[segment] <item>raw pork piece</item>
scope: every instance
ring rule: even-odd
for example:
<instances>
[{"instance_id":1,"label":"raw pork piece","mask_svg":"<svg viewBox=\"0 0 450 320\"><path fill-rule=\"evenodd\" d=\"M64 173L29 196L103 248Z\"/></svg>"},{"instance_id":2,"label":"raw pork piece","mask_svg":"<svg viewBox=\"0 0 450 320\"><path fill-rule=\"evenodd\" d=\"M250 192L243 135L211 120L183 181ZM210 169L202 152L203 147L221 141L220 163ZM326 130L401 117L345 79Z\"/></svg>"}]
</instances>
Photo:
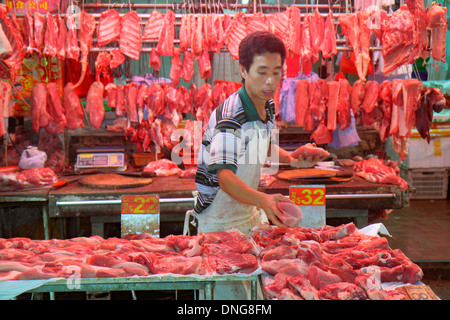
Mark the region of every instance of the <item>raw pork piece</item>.
<instances>
[{"instance_id":1,"label":"raw pork piece","mask_svg":"<svg viewBox=\"0 0 450 320\"><path fill-rule=\"evenodd\" d=\"M327 285L331 284L336 283L342 282L342 280L339 276L328 271L324 271L319 268L315 266L311 266L308 270L306 276L309 281L316 289L320 290Z\"/></svg>"},{"instance_id":2,"label":"raw pork piece","mask_svg":"<svg viewBox=\"0 0 450 320\"><path fill-rule=\"evenodd\" d=\"M428 22L427 29L431 29L431 56L436 60L440 61L445 62L445 50L447 26L447 8L439 5L434 4L430 9L429 7L427 14L427 18Z\"/></svg>"},{"instance_id":3,"label":"raw pork piece","mask_svg":"<svg viewBox=\"0 0 450 320\"><path fill-rule=\"evenodd\" d=\"M64 88L63 95L63 106L65 110L65 116L67 121L66 126L69 130L75 130L78 128L84 128L84 120L83 115L84 115L80 100L76 92L72 88L72 83L69 82Z\"/></svg>"},{"instance_id":4,"label":"raw pork piece","mask_svg":"<svg viewBox=\"0 0 450 320\"><path fill-rule=\"evenodd\" d=\"M146 23L142 37L144 41L145 40L158 39L160 38L160 34L164 24L164 14L156 10L153 10L149 18Z\"/></svg>"},{"instance_id":5,"label":"raw pork piece","mask_svg":"<svg viewBox=\"0 0 450 320\"><path fill-rule=\"evenodd\" d=\"M157 51L159 55L164 56L172 56L173 54L174 48L175 28L174 24L175 20L175 15L173 11L167 10L159 37L159 40L157 46Z\"/></svg>"},{"instance_id":6,"label":"raw pork piece","mask_svg":"<svg viewBox=\"0 0 450 320\"><path fill-rule=\"evenodd\" d=\"M289 12L288 10L284 10L284 11L274 13L269 15L269 20L272 25L274 29L274 33L281 38L284 43L286 48L289 48L290 42L290 38L289 40L290 35L289 33L290 27L289 16ZM289 9L293 7L292 6L288 8Z\"/></svg>"},{"instance_id":7,"label":"raw pork piece","mask_svg":"<svg viewBox=\"0 0 450 320\"><path fill-rule=\"evenodd\" d=\"M415 112L415 126L422 138L427 140L428 144L431 138L429 133L433 119L433 111L438 113L442 111L443 106L445 105L446 101L442 93L439 89L435 88L426 87L421 90L418 102L417 110Z\"/></svg>"},{"instance_id":8,"label":"raw pork piece","mask_svg":"<svg viewBox=\"0 0 450 320\"><path fill-rule=\"evenodd\" d=\"M24 46L24 41L22 38L20 29L17 29L16 24L12 21L17 16L13 13L8 16L8 8L5 4L1 4L0 11L0 22L2 26L4 32L12 48L12 54L8 58L2 61L10 68L10 76L11 80L15 80L21 67L23 63L23 59L25 55Z\"/></svg>"},{"instance_id":9,"label":"raw pork piece","mask_svg":"<svg viewBox=\"0 0 450 320\"><path fill-rule=\"evenodd\" d=\"M32 128L33 132L38 133L40 127L46 127L48 124L50 119L50 115L47 110L47 87L45 83L37 82L33 87L31 94L31 116Z\"/></svg>"},{"instance_id":10,"label":"raw pork piece","mask_svg":"<svg viewBox=\"0 0 450 320\"><path fill-rule=\"evenodd\" d=\"M159 160L153 161L144 167L143 172L152 172L156 173L156 176L161 176L178 175L181 173L181 169L173 162L167 159L161 159Z\"/></svg>"},{"instance_id":11,"label":"raw pork piece","mask_svg":"<svg viewBox=\"0 0 450 320\"><path fill-rule=\"evenodd\" d=\"M192 15L191 18L191 29L192 27L191 36L191 52L194 59L197 60L199 59L203 50L203 20L203 15Z\"/></svg>"},{"instance_id":12,"label":"raw pork piece","mask_svg":"<svg viewBox=\"0 0 450 320\"><path fill-rule=\"evenodd\" d=\"M325 23L317 8L316 8L314 13L311 17L310 26L311 36L312 34L311 42L311 46L313 54L315 61L317 61L319 57L319 52L321 49L322 44L324 41L324 39Z\"/></svg>"},{"instance_id":13,"label":"raw pork piece","mask_svg":"<svg viewBox=\"0 0 450 320\"><path fill-rule=\"evenodd\" d=\"M122 117L123 115L123 111L125 107L125 101L124 88L122 84L118 84L116 87L116 92L117 90L116 97L116 104L115 113L117 117Z\"/></svg>"},{"instance_id":14,"label":"raw pork piece","mask_svg":"<svg viewBox=\"0 0 450 320\"><path fill-rule=\"evenodd\" d=\"M367 23L370 13L365 11L359 11L356 13L344 14L338 17L341 26L342 32L346 37L352 47L355 54L355 64L359 78L365 82L370 58L369 54L370 40L370 30Z\"/></svg>"},{"instance_id":15,"label":"raw pork piece","mask_svg":"<svg viewBox=\"0 0 450 320\"><path fill-rule=\"evenodd\" d=\"M34 33L36 48L40 55L41 54L44 46L45 34L45 15L40 14L39 12L35 11L33 16L34 18Z\"/></svg>"},{"instance_id":16,"label":"raw pork piece","mask_svg":"<svg viewBox=\"0 0 450 320\"><path fill-rule=\"evenodd\" d=\"M66 48L67 28L64 19L58 14L56 15L56 19L58 26L58 33L56 45L56 55L59 60L64 60L66 57Z\"/></svg>"},{"instance_id":17,"label":"raw pork piece","mask_svg":"<svg viewBox=\"0 0 450 320\"><path fill-rule=\"evenodd\" d=\"M65 44L66 56L68 59L72 59L76 61L78 61L80 54L80 49L78 44L77 31L77 25L76 21L77 21L76 15L72 14L69 14L65 16L67 27L68 27L68 31Z\"/></svg>"},{"instance_id":18,"label":"raw pork piece","mask_svg":"<svg viewBox=\"0 0 450 320\"><path fill-rule=\"evenodd\" d=\"M309 113L309 100L310 102L309 91L308 89L309 85L308 80L302 79L297 81L296 86L296 95L295 118L295 124L299 126L305 126L306 118L307 113Z\"/></svg>"},{"instance_id":19,"label":"raw pork piece","mask_svg":"<svg viewBox=\"0 0 450 320\"><path fill-rule=\"evenodd\" d=\"M206 79L211 77L211 65L208 48L204 47L201 55L198 61L200 76L201 79Z\"/></svg>"},{"instance_id":20,"label":"raw pork piece","mask_svg":"<svg viewBox=\"0 0 450 320\"><path fill-rule=\"evenodd\" d=\"M119 39L121 30L121 21L119 13L113 9L109 9L111 10L103 11L100 15L99 22L97 28L97 46L104 46L110 43Z\"/></svg>"},{"instance_id":21,"label":"raw pork piece","mask_svg":"<svg viewBox=\"0 0 450 320\"><path fill-rule=\"evenodd\" d=\"M405 64L413 64L417 58L422 55L423 51L427 47L427 42L423 43L423 39L422 34L419 38L417 35L416 23L421 23L425 22L425 26L423 26L423 31L426 31L426 16L423 17L422 22L416 20L416 18L408 8L406 5L402 5L399 9L394 12L389 20L386 24L386 29L382 37L383 48L382 53L384 60L384 74L388 75L388 74Z\"/></svg>"},{"instance_id":22,"label":"raw pork piece","mask_svg":"<svg viewBox=\"0 0 450 320\"><path fill-rule=\"evenodd\" d=\"M32 15L29 10L24 14L23 23L24 38L26 49L25 49L27 54L31 54L36 51L37 51L35 38L34 37L34 20ZM0 24L1 34L0 40L1 45L0 56L6 58L11 54L12 50L11 46Z\"/></svg>"},{"instance_id":23,"label":"raw pork piece","mask_svg":"<svg viewBox=\"0 0 450 320\"><path fill-rule=\"evenodd\" d=\"M183 14L181 18L181 23L179 31L180 46L180 50L184 52L191 46L191 16L189 15Z\"/></svg>"},{"instance_id":24,"label":"raw pork piece","mask_svg":"<svg viewBox=\"0 0 450 320\"><path fill-rule=\"evenodd\" d=\"M247 29L248 33L250 33L258 31L268 31L272 32L273 27L272 27L270 22L267 18L265 14L261 12L258 12L246 18L247 24Z\"/></svg>"},{"instance_id":25,"label":"raw pork piece","mask_svg":"<svg viewBox=\"0 0 450 320\"><path fill-rule=\"evenodd\" d=\"M50 119L46 129L47 132L55 134L63 133L67 122L65 115L65 111L61 101L60 93L56 82L51 82L47 84L47 109L50 115Z\"/></svg>"},{"instance_id":26,"label":"raw pork piece","mask_svg":"<svg viewBox=\"0 0 450 320\"><path fill-rule=\"evenodd\" d=\"M288 31L289 39L289 45L286 49L295 54L300 55L301 53L301 43L302 43L301 39L302 33L301 34L302 29L301 24L301 13L299 8L292 6L287 9L289 17L289 33Z\"/></svg>"},{"instance_id":27,"label":"raw pork piece","mask_svg":"<svg viewBox=\"0 0 450 320\"><path fill-rule=\"evenodd\" d=\"M418 107L418 103L419 97L422 87L422 82L416 79L405 79L403 82L403 99L405 110L405 120L406 132L405 136L411 136L412 132L411 130L415 125L415 113Z\"/></svg>"},{"instance_id":28,"label":"raw pork piece","mask_svg":"<svg viewBox=\"0 0 450 320\"><path fill-rule=\"evenodd\" d=\"M163 255L157 256L156 254L154 259L149 267L150 271L155 274L163 274L168 273L184 275L193 274L198 274L200 275L205 274L205 268L203 263L203 259L201 256L187 257L181 255L177 255L173 256L169 255L165 256Z\"/></svg>"},{"instance_id":29,"label":"raw pork piece","mask_svg":"<svg viewBox=\"0 0 450 320\"><path fill-rule=\"evenodd\" d=\"M364 100L365 94L365 84L361 79L357 79L353 85L351 95L351 108L356 118L359 113L360 113L360 109Z\"/></svg>"},{"instance_id":30,"label":"raw pork piece","mask_svg":"<svg viewBox=\"0 0 450 320\"><path fill-rule=\"evenodd\" d=\"M56 174L51 169L47 168L33 168L24 170L17 174L17 180L23 183L28 182L34 185L47 185L54 184L58 180Z\"/></svg>"},{"instance_id":31,"label":"raw pork piece","mask_svg":"<svg viewBox=\"0 0 450 320\"><path fill-rule=\"evenodd\" d=\"M140 59L140 54L142 43L142 33L140 25L140 17L136 11L130 11L121 17L121 24L119 44L119 50L126 56L130 57L131 59L138 60Z\"/></svg>"},{"instance_id":32,"label":"raw pork piece","mask_svg":"<svg viewBox=\"0 0 450 320\"><path fill-rule=\"evenodd\" d=\"M79 87L84 80L87 71L88 63L88 59L89 51L92 45L92 40L93 34L95 30L95 19L93 15L82 11L78 15L80 25L80 29L78 29L78 35L80 43L80 47L81 55L80 59L81 67L81 72L79 81L73 86L73 89Z\"/></svg>"},{"instance_id":33,"label":"raw pork piece","mask_svg":"<svg viewBox=\"0 0 450 320\"><path fill-rule=\"evenodd\" d=\"M149 59L149 64L153 69L155 71L159 71L161 67L161 63L159 54L157 52L156 48L152 48L151 51Z\"/></svg>"},{"instance_id":34,"label":"raw pork piece","mask_svg":"<svg viewBox=\"0 0 450 320\"><path fill-rule=\"evenodd\" d=\"M111 57L109 53L105 51L98 53L95 63L96 75L96 81L101 82L100 77L103 76L103 78L107 78L110 74L111 70L110 67L111 61Z\"/></svg>"},{"instance_id":35,"label":"raw pork piece","mask_svg":"<svg viewBox=\"0 0 450 320\"><path fill-rule=\"evenodd\" d=\"M331 58L332 55L336 55L337 53L336 38L336 32L335 30L333 13L330 9L325 22L324 31L324 36L323 41L321 44L321 50L323 58L327 59Z\"/></svg>"},{"instance_id":36,"label":"raw pork piece","mask_svg":"<svg viewBox=\"0 0 450 320\"><path fill-rule=\"evenodd\" d=\"M350 103L350 99L352 87L350 85L347 79L339 78L339 92L337 110L337 121L340 125L340 129L343 130L350 126L351 122Z\"/></svg>"},{"instance_id":37,"label":"raw pork piece","mask_svg":"<svg viewBox=\"0 0 450 320\"><path fill-rule=\"evenodd\" d=\"M319 293L322 299L335 300L366 300L367 296L364 290L360 287L354 284L346 282L338 282L340 283L335 283L327 285L322 288Z\"/></svg>"},{"instance_id":38,"label":"raw pork piece","mask_svg":"<svg viewBox=\"0 0 450 320\"><path fill-rule=\"evenodd\" d=\"M398 174L393 167L385 165L382 160L373 158L366 160L362 160L354 165L354 170L357 175L365 179L370 182L380 183L385 184L391 184L398 185L402 191L408 190L408 185L406 181L400 178Z\"/></svg>"},{"instance_id":39,"label":"raw pork piece","mask_svg":"<svg viewBox=\"0 0 450 320\"><path fill-rule=\"evenodd\" d=\"M239 12L234 15L232 22L226 30L224 36L224 43L232 57L237 60L239 57L239 45L240 43L248 33L247 26L245 19L245 13Z\"/></svg>"},{"instance_id":40,"label":"raw pork piece","mask_svg":"<svg viewBox=\"0 0 450 320\"><path fill-rule=\"evenodd\" d=\"M58 25L53 16L51 13L47 13L46 16L46 22L45 37L43 54L48 56L50 57L54 57L56 56L57 48L56 50L57 45L58 33Z\"/></svg>"},{"instance_id":41,"label":"raw pork piece","mask_svg":"<svg viewBox=\"0 0 450 320\"><path fill-rule=\"evenodd\" d=\"M330 155L328 151L327 151L322 148L318 147L313 143L306 143L306 144L298 148L293 152L291 153L291 157L295 159L306 159L310 157L316 158L320 158L324 159Z\"/></svg>"},{"instance_id":42,"label":"raw pork piece","mask_svg":"<svg viewBox=\"0 0 450 320\"><path fill-rule=\"evenodd\" d=\"M331 82L327 82L329 95L328 96L327 120L327 126L328 130L336 130L337 124L337 107L339 95L339 81L329 81Z\"/></svg>"},{"instance_id":43,"label":"raw pork piece","mask_svg":"<svg viewBox=\"0 0 450 320\"><path fill-rule=\"evenodd\" d=\"M137 100L138 90L137 83L133 82L132 82L125 85L125 97L127 117L131 122L139 122L137 110Z\"/></svg>"},{"instance_id":44,"label":"raw pork piece","mask_svg":"<svg viewBox=\"0 0 450 320\"><path fill-rule=\"evenodd\" d=\"M314 56L313 57L313 53L311 45L311 32L310 28L311 22L311 14L307 13L303 18L303 22L301 32L301 41L302 39L301 48L301 54L300 54L302 61L308 61L315 62L318 57Z\"/></svg>"},{"instance_id":45,"label":"raw pork piece","mask_svg":"<svg viewBox=\"0 0 450 320\"><path fill-rule=\"evenodd\" d=\"M288 226L293 227L298 225L302 219L302 212L298 206L293 203L287 202L277 202L277 206L278 208L282 213L282 215L278 217L284 224Z\"/></svg>"},{"instance_id":46,"label":"raw pork piece","mask_svg":"<svg viewBox=\"0 0 450 320\"><path fill-rule=\"evenodd\" d=\"M312 113L314 120L322 120L324 117L326 112L328 96L328 87L324 79L319 79L314 83L315 85L312 97L310 97L310 112Z\"/></svg>"},{"instance_id":47,"label":"raw pork piece","mask_svg":"<svg viewBox=\"0 0 450 320\"><path fill-rule=\"evenodd\" d=\"M99 129L103 121L105 113L103 102L104 85L100 82L95 81L92 84L87 94L86 101L86 112L89 116L89 120L92 127Z\"/></svg>"},{"instance_id":48,"label":"raw pork piece","mask_svg":"<svg viewBox=\"0 0 450 320\"><path fill-rule=\"evenodd\" d=\"M310 139L314 141L317 144L327 144L332 142L333 140L333 136L332 131L328 129L325 123L325 118L319 122L319 123L317 127L311 135Z\"/></svg>"},{"instance_id":49,"label":"raw pork piece","mask_svg":"<svg viewBox=\"0 0 450 320\"><path fill-rule=\"evenodd\" d=\"M179 48L175 48L173 54L173 56L171 60L171 64L169 76L172 81L173 86L178 86L179 82L180 82L183 64L182 63L180 56L181 53Z\"/></svg>"},{"instance_id":50,"label":"raw pork piece","mask_svg":"<svg viewBox=\"0 0 450 320\"><path fill-rule=\"evenodd\" d=\"M194 62L191 54L189 50L184 52L183 61L181 75L181 79L182 77L185 82L190 82L194 74Z\"/></svg>"},{"instance_id":51,"label":"raw pork piece","mask_svg":"<svg viewBox=\"0 0 450 320\"><path fill-rule=\"evenodd\" d=\"M378 129L380 133L380 138L384 143L385 138L389 136L389 131L391 123L392 109L392 81L386 80L381 83L380 88L379 105L383 113L383 117L381 122L379 124Z\"/></svg>"},{"instance_id":52,"label":"raw pork piece","mask_svg":"<svg viewBox=\"0 0 450 320\"><path fill-rule=\"evenodd\" d=\"M224 26L224 16L215 14L214 17L213 21L214 25L214 29L216 30L216 41L214 45L210 48L213 52L220 53L222 48L224 45L224 35L225 31Z\"/></svg>"},{"instance_id":53,"label":"raw pork piece","mask_svg":"<svg viewBox=\"0 0 450 320\"><path fill-rule=\"evenodd\" d=\"M365 91L364 99L362 103L362 107L366 113L371 113L378 104L379 95L379 91L380 91L378 82L374 81L369 81L365 83L365 88L364 93Z\"/></svg>"},{"instance_id":54,"label":"raw pork piece","mask_svg":"<svg viewBox=\"0 0 450 320\"><path fill-rule=\"evenodd\" d=\"M112 69L116 68L123 64L124 60L125 62L125 57L120 50L116 49L112 49L110 53L111 56L110 67Z\"/></svg>"},{"instance_id":55,"label":"raw pork piece","mask_svg":"<svg viewBox=\"0 0 450 320\"><path fill-rule=\"evenodd\" d=\"M239 273L249 274L257 270L258 266L258 261L254 255L250 254L241 254L233 252L223 253L219 255L211 255L207 256L205 261L207 270L212 273L222 274L226 274Z\"/></svg>"}]
</instances>

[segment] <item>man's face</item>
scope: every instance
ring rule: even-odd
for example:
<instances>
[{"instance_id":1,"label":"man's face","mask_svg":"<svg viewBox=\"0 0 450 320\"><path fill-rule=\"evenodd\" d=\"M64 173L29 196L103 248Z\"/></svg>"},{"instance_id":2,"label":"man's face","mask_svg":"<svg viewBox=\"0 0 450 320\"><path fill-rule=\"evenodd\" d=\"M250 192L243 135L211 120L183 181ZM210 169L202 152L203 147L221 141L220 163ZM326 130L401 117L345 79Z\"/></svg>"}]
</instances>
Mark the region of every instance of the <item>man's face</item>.
<instances>
[{"instance_id":1,"label":"man's face","mask_svg":"<svg viewBox=\"0 0 450 320\"><path fill-rule=\"evenodd\" d=\"M255 105L260 104L265 104L265 102L273 97L276 91L278 84L282 77L282 63L280 54L267 52L260 55L255 56L252 64L247 72L243 66L240 66L241 74L245 81L245 88L250 98Z\"/></svg>"}]
</instances>

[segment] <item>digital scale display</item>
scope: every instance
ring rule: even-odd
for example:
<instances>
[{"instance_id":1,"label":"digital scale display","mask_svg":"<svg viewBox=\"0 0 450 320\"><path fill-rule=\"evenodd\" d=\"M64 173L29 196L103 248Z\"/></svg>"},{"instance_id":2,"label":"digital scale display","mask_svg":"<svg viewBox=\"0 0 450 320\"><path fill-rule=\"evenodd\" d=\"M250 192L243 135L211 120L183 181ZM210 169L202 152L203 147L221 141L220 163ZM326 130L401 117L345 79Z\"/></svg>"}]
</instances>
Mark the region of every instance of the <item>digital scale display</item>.
<instances>
[{"instance_id":1,"label":"digital scale display","mask_svg":"<svg viewBox=\"0 0 450 320\"><path fill-rule=\"evenodd\" d=\"M120 153L85 153L77 155L77 168L86 168L107 167L124 167L125 163L124 154Z\"/></svg>"}]
</instances>

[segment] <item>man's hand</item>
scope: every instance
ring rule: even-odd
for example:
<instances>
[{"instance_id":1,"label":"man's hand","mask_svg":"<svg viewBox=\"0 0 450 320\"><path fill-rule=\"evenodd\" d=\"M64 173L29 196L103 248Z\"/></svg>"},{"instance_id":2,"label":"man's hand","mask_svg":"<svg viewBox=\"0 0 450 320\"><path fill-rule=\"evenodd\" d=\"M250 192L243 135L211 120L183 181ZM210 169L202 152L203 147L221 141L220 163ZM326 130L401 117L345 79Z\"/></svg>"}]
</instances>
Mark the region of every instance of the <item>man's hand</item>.
<instances>
[{"instance_id":1,"label":"man's hand","mask_svg":"<svg viewBox=\"0 0 450 320\"><path fill-rule=\"evenodd\" d=\"M320 156L313 157L311 156L305 159L306 158L303 158L295 159L291 157L290 160L289 165L290 163L291 167L298 168L309 168L315 166L316 163L321 161L324 159Z\"/></svg>"},{"instance_id":2,"label":"man's hand","mask_svg":"<svg viewBox=\"0 0 450 320\"><path fill-rule=\"evenodd\" d=\"M282 214L280 210L279 210L276 203L280 201L285 202L291 202L290 199L280 194L265 194L261 198L259 206L265 213L270 221L275 225L282 228L287 228L288 226L282 223L278 217L278 216Z\"/></svg>"}]
</instances>

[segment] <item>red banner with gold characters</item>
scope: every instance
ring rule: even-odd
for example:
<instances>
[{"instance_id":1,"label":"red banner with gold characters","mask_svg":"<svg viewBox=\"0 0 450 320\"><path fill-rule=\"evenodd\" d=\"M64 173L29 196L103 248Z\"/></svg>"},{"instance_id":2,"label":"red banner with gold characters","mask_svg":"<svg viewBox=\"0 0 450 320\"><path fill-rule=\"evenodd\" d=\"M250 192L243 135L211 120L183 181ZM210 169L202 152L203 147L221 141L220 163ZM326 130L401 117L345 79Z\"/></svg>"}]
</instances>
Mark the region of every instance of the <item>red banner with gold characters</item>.
<instances>
[{"instance_id":1,"label":"red banner with gold characters","mask_svg":"<svg viewBox=\"0 0 450 320\"><path fill-rule=\"evenodd\" d=\"M58 6L59 0L6 0L6 6L11 10L17 14L22 14L28 11L32 12L37 11L43 14L49 12L53 13L58 11Z\"/></svg>"}]
</instances>

